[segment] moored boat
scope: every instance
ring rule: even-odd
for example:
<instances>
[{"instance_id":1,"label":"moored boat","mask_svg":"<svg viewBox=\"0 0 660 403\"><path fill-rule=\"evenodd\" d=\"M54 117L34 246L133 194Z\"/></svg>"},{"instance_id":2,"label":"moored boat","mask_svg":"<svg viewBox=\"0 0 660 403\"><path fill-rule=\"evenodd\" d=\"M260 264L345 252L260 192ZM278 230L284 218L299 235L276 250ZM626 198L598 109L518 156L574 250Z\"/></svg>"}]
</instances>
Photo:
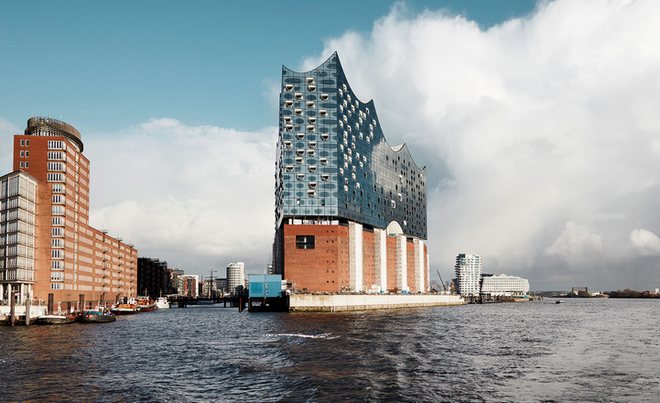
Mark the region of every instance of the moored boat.
<instances>
[{"instance_id":1,"label":"moored boat","mask_svg":"<svg viewBox=\"0 0 660 403\"><path fill-rule=\"evenodd\" d=\"M96 308L98 309L90 310L85 310L79 317L79 321L82 323L103 323L114 322L117 316L110 312L106 309L101 307Z\"/></svg>"},{"instance_id":2,"label":"moored boat","mask_svg":"<svg viewBox=\"0 0 660 403\"><path fill-rule=\"evenodd\" d=\"M139 309L137 305L132 303L125 303L127 304L121 303L123 304L118 304L110 308L111 313L115 315L126 315L135 314L139 312Z\"/></svg>"},{"instance_id":3,"label":"moored boat","mask_svg":"<svg viewBox=\"0 0 660 403\"><path fill-rule=\"evenodd\" d=\"M43 315L38 317L35 321L36 324L43 325L54 325L69 324L75 322L78 316L74 314L50 314L48 315Z\"/></svg>"},{"instance_id":4,"label":"moored boat","mask_svg":"<svg viewBox=\"0 0 660 403\"><path fill-rule=\"evenodd\" d=\"M137 300L137 304L139 312L150 312L155 310L158 309L158 308L155 302L148 297L138 297Z\"/></svg>"},{"instance_id":5,"label":"moored boat","mask_svg":"<svg viewBox=\"0 0 660 403\"><path fill-rule=\"evenodd\" d=\"M159 309L169 309L170 307L169 301L168 301L167 297L159 297L156 301L156 305L158 308Z\"/></svg>"}]
</instances>

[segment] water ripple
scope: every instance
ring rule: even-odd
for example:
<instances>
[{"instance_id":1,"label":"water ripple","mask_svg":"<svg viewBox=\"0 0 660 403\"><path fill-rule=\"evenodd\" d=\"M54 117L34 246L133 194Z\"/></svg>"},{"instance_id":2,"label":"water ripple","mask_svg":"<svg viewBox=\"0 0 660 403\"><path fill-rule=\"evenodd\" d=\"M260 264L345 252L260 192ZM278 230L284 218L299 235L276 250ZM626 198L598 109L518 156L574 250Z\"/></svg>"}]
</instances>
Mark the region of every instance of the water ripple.
<instances>
[{"instance_id":1,"label":"water ripple","mask_svg":"<svg viewBox=\"0 0 660 403\"><path fill-rule=\"evenodd\" d=\"M239 313L235 310L211 307L176 309L120 318L113 324L40 327L0 327L0 400L193 402L204 401L533 401L656 401L660 391L660 368L657 364L658 301L572 300L558 306L549 302L330 314Z\"/></svg>"}]
</instances>

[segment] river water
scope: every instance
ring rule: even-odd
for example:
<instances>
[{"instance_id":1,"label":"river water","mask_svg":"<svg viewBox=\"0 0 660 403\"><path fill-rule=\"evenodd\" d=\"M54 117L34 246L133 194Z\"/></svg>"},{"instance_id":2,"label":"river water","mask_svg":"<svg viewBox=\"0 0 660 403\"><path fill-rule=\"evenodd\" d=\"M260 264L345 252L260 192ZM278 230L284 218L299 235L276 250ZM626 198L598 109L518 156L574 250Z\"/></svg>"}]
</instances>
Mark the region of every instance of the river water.
<instances>
[{"instance_id":1,"label":"river water","mask_svg":"<svg viewBox=\"0 0 660 403\"><path fill-rule=\"evenodd\" d=\"M118 318L115 323L91 325L76 324L60 326L0 327L0 400L137 401L386 401L658 401L660 397L660 301L591 299L569 300L556 306L553 299L537 302L349 313L239 313L236 309L209 307L178 308Z\"/></svg>"}]
</instances>

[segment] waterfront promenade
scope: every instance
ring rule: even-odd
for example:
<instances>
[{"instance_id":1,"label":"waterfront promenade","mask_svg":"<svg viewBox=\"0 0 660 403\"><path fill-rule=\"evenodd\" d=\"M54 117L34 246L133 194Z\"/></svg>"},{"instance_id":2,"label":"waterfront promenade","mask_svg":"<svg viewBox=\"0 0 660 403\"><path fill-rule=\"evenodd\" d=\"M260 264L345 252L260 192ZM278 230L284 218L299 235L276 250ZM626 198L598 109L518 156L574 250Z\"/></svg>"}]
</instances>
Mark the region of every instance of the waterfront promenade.
<instances>
[{"instance_id":1,"label":"waterfront promenade","mask_svg":"<svg viewBox=\"0 0 660 403\"><path fill-rule=\"evenodd\" d=\"M549 300L519 304L497 304L337 313L251 313L217 307L187 307L118 318L115 323L99 326L75 324L63 326L0 327L0 388L3 400L144 401L336 401L341 400L366 401L655 401L660 392L660 368L657 363L658 300L584 300L570 300L558 305Z\"/></svg>"}]
</instances>

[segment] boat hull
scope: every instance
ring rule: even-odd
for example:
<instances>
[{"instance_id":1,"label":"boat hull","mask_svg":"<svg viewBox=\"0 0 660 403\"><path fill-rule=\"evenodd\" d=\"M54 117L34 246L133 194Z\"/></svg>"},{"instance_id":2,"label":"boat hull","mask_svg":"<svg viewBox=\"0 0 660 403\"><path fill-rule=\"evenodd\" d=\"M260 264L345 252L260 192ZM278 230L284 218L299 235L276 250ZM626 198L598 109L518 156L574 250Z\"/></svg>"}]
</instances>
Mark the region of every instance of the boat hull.
<instances>
[{"instance_id":1,"label":"boat hull","mask_svg":"<svg viewBox=\"0 0 660 403\"><path fill-rule=\"evenodd\" d=\"M77 316L75 315L47 315L39 317L35 320L35 324L42 325L55 325L70 324L76 322Z\"/></svg>"},{"instance_id":2,"label":"boat hull","mask_svg":"<svg viewBox=\"0 0 660 403\"><path fill-rule=\"evenodd\" d=\"M84 312L79 318L80 323L107 323L116 321L116 316L113 314L104 314Z\"/></svg>"},{"instance_id":3,"label":"boat hull","mask_svg":"<svg viewBox=\"0 0 660 403\"><path fill-rule=\"evenodd\" d=\"M140 311L137 305L132 303L127 303L129 304L119 304L110 308L111 313L115 315L129 315L136 314Z\"/></svg>"},{"instance_id":4,"label":"boat hull","mask_svg":"<svg viewBox=\"0 0 660 403\"><path fill-rule=\"evenodd\" d=\"M117 315L128 315L137 314L139 311L137 309L119 308L111 308L110 310L112 314Z\"/></svg>"}]
</instances>

